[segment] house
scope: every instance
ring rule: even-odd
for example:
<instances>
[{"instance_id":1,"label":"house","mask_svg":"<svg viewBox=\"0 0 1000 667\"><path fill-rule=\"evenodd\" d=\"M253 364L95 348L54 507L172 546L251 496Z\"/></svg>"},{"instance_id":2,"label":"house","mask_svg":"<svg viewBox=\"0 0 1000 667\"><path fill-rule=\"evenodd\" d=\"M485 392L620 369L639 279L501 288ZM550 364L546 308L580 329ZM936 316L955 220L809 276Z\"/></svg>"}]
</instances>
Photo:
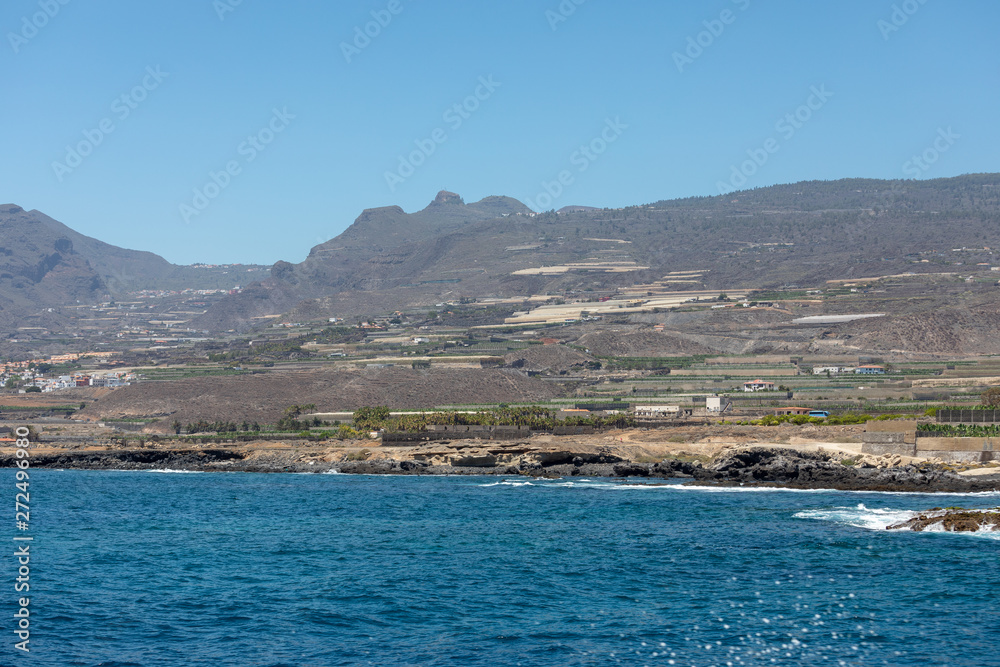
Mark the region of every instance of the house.
<instances>
[{"instance_id":1,"label":"house","mask_svg":"<svg viewBox=\"0 0 1000 667\"><path fill-rule=\"evenodd\" d=\"M729 409L732 405L731 401L725 397L714 396L706 398L706 408L708 412L721 413Z\"/></svg>"},{"instance_id":2,"label":"house","mask_svg":"<svg viewBox=\"0 0 1000 667\"><path fill-rule=\"evenodd\" d=\"M744 383L743 388L743 392L773 391L775 387L774 383L761 380L760 378L756 380Z\"/></svg>"},{"instance_id":3,"label":"house","mask_svg":"<svg viewBox=\"0 0 1000 667\"><path fill-rule=\"evenodd\" d=\"M857 374L878 375L885 374L886 370L884 366L876 365L864 365L856 367L854 372Z\"/></svg>"},{"instance_id":4,"label":"house","mask_svg":"<svg viewBox=\"0 0 1000 667\"><path fill-rule=\"evenodd\" d=\"M836 375L850 372L854 369L838 366L823 366L819 367L813 367L813 375L821 375L829 373L831 375Z\"/></svg>"},{"instance_id":5,"label":"house","mask_svg":"<svg viewBox=\"0 0 1000 667\"><path fill-rule=\"evenodd\" d=\"M778 416L785 415L808 415L812 409L805 407L781 407L773 409L772 413Z\"/></svg>"},{"instance_id":6,"label":"house","mask_svg":"<svg viewBox=\"0 0 1000 667\"><path fill-rule=\"evenodd\" d=\"M644 405L635 407L635 416L649 418L672 418L680 415L680 406L660 406Z\"/></svg>"},{"instance_id":7,"label":"house","mask_svg":"<svg viewBox=\"0 0 1000 667\"><path fill-rule=\"evenodd\" d=\"M591 416L591 411L585 409L571 408L566 408L558 411L556 415L557 421L564 421L569 418L576 417L582 417L586 418Z\"/></svg>"}]
</instances>

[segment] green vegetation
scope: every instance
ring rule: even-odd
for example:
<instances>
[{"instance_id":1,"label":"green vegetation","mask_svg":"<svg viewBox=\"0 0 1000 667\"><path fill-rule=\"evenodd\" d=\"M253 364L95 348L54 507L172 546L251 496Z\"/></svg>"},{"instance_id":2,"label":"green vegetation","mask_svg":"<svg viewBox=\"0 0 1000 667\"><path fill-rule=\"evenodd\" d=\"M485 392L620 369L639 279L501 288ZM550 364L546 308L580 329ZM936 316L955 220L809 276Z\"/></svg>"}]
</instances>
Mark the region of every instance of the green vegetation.
<instances>
[{"instance_id":1,"label":"green vegetation","mask_svg":"<svg viewBox=\"0 0 1000 667\"><path fill-rule=\"evenodd\" d=\"M1000 437L1000 425L980 425L958 424L919 424L917 430L922 433L932 434L939 437Z\"/></svg>"},{"instance_id":2,"label":"green vegetation","mask_svg":"<svg viewBox=\"0 0 1000 667\"><path fill-rule=\"evenodd\" d=\"M359 430L412 431L422 431L429 425L527 426L533 430L551 430L557 426L590 426L596 428L626 428L636 425L633 415L621 414L602 416L572 417L564 421L557 421L553 410L541 407L501 407L474 413L453 412L417 413L392 416L387 406L362 407L354 413L354 424Z\"/></svg>"},{"instance_id":3,"label":"green vegetation","mask_svg":"<svg viewBox=\"0 0 1000 667\"><path fill-rule=\"evenodd\" d=\"M769 415L757 420L730 422L722 422L732 424L762 426L774 426L786 423L790 423L798 425L807 424L832 425L846 425L863 424L869 421L881 421L899 419L904 415L890 414L875 416L868 414L846 413L841 415L834 415L827 418L813 417L806 415Z\"/></svg>"},{"instance_id":4,"label":"green vegetation","mask_svg":"<svg viewBox=\"0 0 1000 667\"><path fill-rule=\"evenodd\" d=\"M322 426L322 421L317 418L309 420L300 420L298 419L304 411L315 411L316 407L315 404L305 404L301 405L293 405L287 408L284 414L279 420L276 425L276 429L283 432L298 431L303 429L307 429L311 426Z\"/></svg>"},{"instance_id":5,"label":"green vegetation","mask_svg":"<svg viewBox=\"0 0 1000 667\"><path fill-rule=\"evenodd\" d=\"M600 357L608 370L655 370L687 368L695 364L703 363L706 359L714 355L692 355L694 356L671 357Z\"/></svg>"},{"instance_id":6,"label":"green vegetation","mask_svg":"<svg viewBox=\"0 0 1000 667\"><path fill-rule=\"evenodd\" d=\"M267 360L293 359L312 356L309 352L303 351L302 346L303 340L298 339L294 340L252 341L240 342L246 345L224 352L208 354L208 359L213 362L257 362Z\"/></svg>"},{"instance_id":7,"label":"green vegetation","mask_svg":"<svg viewBox=\"0 0 1000 667\"><path fill-rule=\"evenodd\" d=\"M257 433L262 430L261 426L256 422L251 422L244 421L241 425L235 422L225 421L208 422L204 420L200 420L196 423L188 423L183 429L189 434L206 433L230 434L247 433ZM175 433L179 433L178 426L180 425L175 421L174 426Z\"/></svg>"}]
</instances>

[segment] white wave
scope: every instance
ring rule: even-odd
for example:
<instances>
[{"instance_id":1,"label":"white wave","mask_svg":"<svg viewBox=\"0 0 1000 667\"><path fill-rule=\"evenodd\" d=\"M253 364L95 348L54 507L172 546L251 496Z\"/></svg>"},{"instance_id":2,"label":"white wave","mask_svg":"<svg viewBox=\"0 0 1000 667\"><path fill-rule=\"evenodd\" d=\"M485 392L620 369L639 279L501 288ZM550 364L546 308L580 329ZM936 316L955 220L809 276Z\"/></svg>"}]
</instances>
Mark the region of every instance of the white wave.
<instances>
[{"instance_id":1,"label":"white wave","mask_svg":"<svg viewBox=\"0 0 1000 667\"><path fill-rule=\"evenodd\" d=\"M1000 497L1000 491L957 493L911 492L857 490L841 490L824 488L806 489L752 485L738 486L712 486L690 485L675 483L639 483L637 484L616 484L611 486L622 489L665 489L676 491L715 493L767 493L772 492L783 493L824 494L855 494L868 495L938 497Z\"/></svg>"},{"instance_id":2,"label":"white wave","mask_svg":"<svg viewBox=\"0 0 1000 667\"><path fill-rule=\"evenodd\" d=\"M145 472L156 473L183 474L201 474L205 471L189 470L167 469L150 469Z\"/></svg>"},{"instance_id":3,"label":"white wave","mask_svg":"<svg viewBox=\"0 0 1000 667\"><path fill-rule=\"evenodd\" d=\"M484 487L507 486L517 487L530 486L536 486L530 481L501 480L502 481L485 484L481 484L476 486Z\"/></svg>"},{"instance_id":4,"label":"white wave","mask_svg":"<svg viewBox=\"0 0 1000 667\"><path fill-rule=\"evenodd\" d=\"M588 479L574 479L558 478L552 479L536 478L529 480L518 480L506 479L501 481L482 484L476 486L485 487L505 486L518 487L527 486L547 488L599 489L606 488L610 489L622 487L621 483Z\"/></svg>"},{"instance_id":5,"label":"white wave","mask_svg":"<svg viewBox=\"0 0 1000 667\"><path fill-rule=\"evenodd\" d=\"M884 531L890 526L902 523L922 514L926 514L927 510L920 511L883 508L868 508L864 504L860 504L855 507L839 507L822 510L804 510L792 515L796 518L800 518L826 521L876 531ZM957 534L1000 540L1000 533L990 528L985 528L978 531L946 531L941 524L934 524L921 531L935 533L950 532Z\"/></svg>"}]
</instances>

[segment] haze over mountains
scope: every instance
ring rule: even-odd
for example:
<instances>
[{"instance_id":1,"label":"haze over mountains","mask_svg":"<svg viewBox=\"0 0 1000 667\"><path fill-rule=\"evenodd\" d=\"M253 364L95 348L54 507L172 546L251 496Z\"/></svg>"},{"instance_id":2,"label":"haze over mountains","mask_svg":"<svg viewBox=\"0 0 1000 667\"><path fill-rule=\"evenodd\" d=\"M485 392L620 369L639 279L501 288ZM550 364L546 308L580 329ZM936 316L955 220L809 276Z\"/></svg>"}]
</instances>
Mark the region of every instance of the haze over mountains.
<instances>
[{"instance_id":1,"label":"haze over mountains","mask_svg":"<svg viewBox=\"0 0 1000 667\"><path fill-rule=\"evenodd\" d=\"M497 195L467 205L458 194L442 192L423 210L408 214L397 206L365 210L343 234L313 248L302 263L276 262L268 278L222 300L190 325L203 330L250 329L266 317L286 313L303 318L363 316L464 298L513 297L606 289L655 282L670 273L699 272L691 288L763 288L914 271L941 271L952 247L1000 247L1000 173L925 181L889 181L853 179L774 186L713 197L690 198L617 209L572 206L536 215L518 200ZM162 288L180 282L193 287L199 276L189 267L176 267L153 253L121 249L80 234L37 211L27 212L13 204L0 207L0 318L10 322L28 312L59 304L94 302L129 290Z\"/></svg>"}]
</instances>

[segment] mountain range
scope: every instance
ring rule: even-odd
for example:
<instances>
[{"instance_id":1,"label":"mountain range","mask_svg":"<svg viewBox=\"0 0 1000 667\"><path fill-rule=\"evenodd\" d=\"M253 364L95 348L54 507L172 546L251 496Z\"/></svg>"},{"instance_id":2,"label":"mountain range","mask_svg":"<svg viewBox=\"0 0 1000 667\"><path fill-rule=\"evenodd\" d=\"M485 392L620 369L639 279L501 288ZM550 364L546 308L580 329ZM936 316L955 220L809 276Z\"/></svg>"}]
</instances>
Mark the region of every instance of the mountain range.
<instances>
[{"instance_id":1,"label":"mountain range","mask_svg":"<svg viewBox=\"0 0 1000 667\"><path fill-rule=\"evenodd\" d=\"M191 323L205 330L251 329L262 317L286 314L296 318L355 317L433 306L435 302L608 290L659 281L670 275L688 278L687 288L726 289L767 288L912 271L942 271L954 248L982 249L1000 246L1000 174L980 174L925 181L856 179L805 182L761 188L712 197L695 197L613 209L573 206L537 214L512 197L492 196L467 205L458 194L442 191L422 210L410 214L395 206L365 210L342 234L313 248L303 263L276 262L267 278L223 299ZM118 248L81 234L39 212L9 204L0 207L0 322L49 306L99 300L132 289L154 289L179 280L194 280L190 268L173 265L155 254Z\"/></svg>"},{"instance_id":2,"label":"mountain range","mask_svg":"<svg viewBox=\"0 0 1000 667\"><path fill-rule=\"evenodd\" d=\"M200 329L246 329L256 318L283 313L302 320L328 316L362 316L468 298L509 297L606 290L659 281L670 274L694 277L688 288L741 289L820 284L825 280L883 275L907 271L938 272L954 247L1000 246L1000 174L988 174L924 181L852 179L773 186L720 196L679 199L617 209L598 209L574 206L535 215L514 198L492 197L468 205L455 193L442 192L423 210L408 215L398 207L365 210L341 236L315 247L301 264L276 263L269 278L225 299L195 321Z\"/></svg>"},{"instance_id":3,"label":"mountain range","mask_svg":"<svg viewBox=\"0 0 1000 667\"><path fill-rule=\"evenodd\" d=\"M153 252L124 249L82 234L36 210L27 211L14 204L0 205L0 330L14 329L22 317L41 313L58 306L93 303L118 297L129 291L148 289L155 290L218 286L220 277L198 267L174 265ZM34 323L58 326L58 316L52 315Z\"/></svg>"}]
</instances>

